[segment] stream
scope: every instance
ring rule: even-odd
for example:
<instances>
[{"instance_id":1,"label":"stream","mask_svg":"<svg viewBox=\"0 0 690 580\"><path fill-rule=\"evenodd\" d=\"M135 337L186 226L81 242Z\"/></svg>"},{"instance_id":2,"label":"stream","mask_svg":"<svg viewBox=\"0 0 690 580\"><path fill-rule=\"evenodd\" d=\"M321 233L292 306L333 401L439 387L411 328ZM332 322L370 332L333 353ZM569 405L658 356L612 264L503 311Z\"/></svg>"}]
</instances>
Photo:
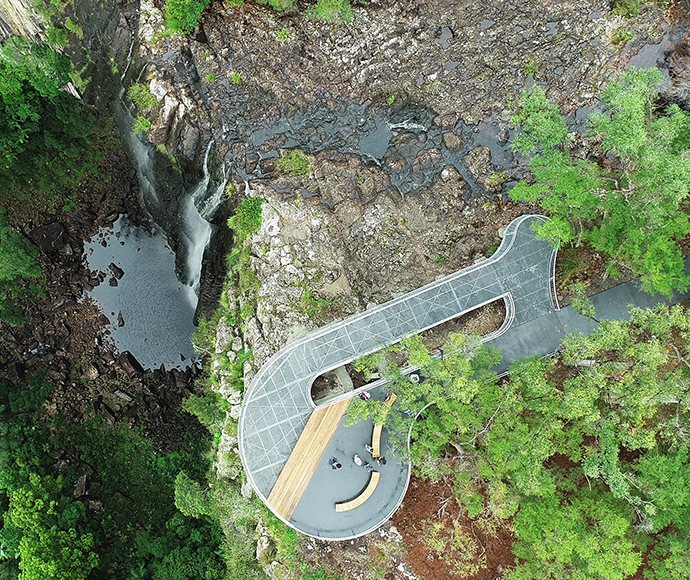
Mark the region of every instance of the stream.
<instances>
[{"instance_id":1,"label":"stream","mask_svg":"<svg viewBox=\"0 0 690 580\"><path fill-rule=\"evenodd\" d=\"M224 118L204 140L203 157L199 174L173 192L163 193L157 181L156 152L143 136L131 133L136 113L122 86L131 64L133 41L128 64L120 79L120 91L113 110L125 146L136 167L144 201L154 226L136 228L122 215L111 228L103 228L85 247L85 258L91 270L103 273L101 277L113 279L111 263L125 272L115 286L104 282L89 293L110 320L109 332L117 349L130 351L146 368L169 367L185 368L196 360L189 338L194 330L194 315L202 289L202 266L220 258L208 250L215 231L214 216L223 201L225 188L232 176L235 183L271 178L263 169L262 161L278 157L281 149L299 148L313 154L329 149L360 157L364 163L376 165L383 170L402 197L431 187L444 166L454 166L466 183L468 197L484 196L487 192L468 166L467 155L481 145L490 148L491 164L496 171L509 170L510 179L503 191L504 196L525 170L525 159L515 157L509 145L516 132L497 114L488 115L476 125L467 125L461 120L443 127L435 122L435 112L421 107L376 105L369 101L351 101L344 97L312 102L302 109L284 107L279 114L255 116L248 111L253 105L226 92L217 96ZM678 40L678 29L670 28L659 45L645 45L629 59L629 65L668 67L667 54ZM587 107L569 119L570 126L581 130L591 108ZM458 138L450 149L443 134L451 132ZM212 158L216 167L212 176L208 166ZM222 159L213 151L227 151Z\"/></svg>"}]
</instances>

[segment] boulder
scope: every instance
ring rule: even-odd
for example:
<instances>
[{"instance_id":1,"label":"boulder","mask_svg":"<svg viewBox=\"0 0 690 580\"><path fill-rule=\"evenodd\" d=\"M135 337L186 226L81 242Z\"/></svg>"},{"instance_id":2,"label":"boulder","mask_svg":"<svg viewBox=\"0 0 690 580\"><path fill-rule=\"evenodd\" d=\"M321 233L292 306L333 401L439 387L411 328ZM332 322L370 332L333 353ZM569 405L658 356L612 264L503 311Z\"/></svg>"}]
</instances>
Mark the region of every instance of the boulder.
<instances>
[{"instance_id":1,"label":"boulder","mask_svg":"<svg viewBox=\"0 0 690 580\"><path fill-rule=\"evenodd\" d=\"M118 358L118 362L121 368L127 373L130 378L139 374L143 374L144 370L143 368L136 358L128 351L123 351Z\"/></svg>"},{"instance_id":2,"label":"boulder","mask_svg":"<svg viewBox=\"0 0 690 580\"><path fill-rule=\"evenodd\" d=\"M37 227L29 232L29 237L41 248L43 252L47 254L58 251L64 247L66 243L66 232L64 226L58 222L53 223Z\"/></svg>"}]
</instances>

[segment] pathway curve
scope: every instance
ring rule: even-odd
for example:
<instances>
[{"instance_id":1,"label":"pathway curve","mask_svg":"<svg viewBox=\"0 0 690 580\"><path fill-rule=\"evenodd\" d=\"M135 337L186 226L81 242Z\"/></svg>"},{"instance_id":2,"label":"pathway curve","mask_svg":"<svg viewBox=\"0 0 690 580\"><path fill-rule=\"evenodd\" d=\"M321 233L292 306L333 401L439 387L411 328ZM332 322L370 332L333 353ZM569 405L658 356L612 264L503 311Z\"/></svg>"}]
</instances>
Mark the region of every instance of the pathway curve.
<instances>
[{"instance_id":1,"label":"pathway curve","mask_svg":"<svg viewBox=\"0 0 690 580\"><path fill-rule=\"evenodd\" d=\"M332 323L305 336L280 350L263 365L246 391L239 422L239 451L249 480L262 499L275 512L268 499L281 471L315 408L310 393L312 383L320 375L421 331L428 329L498 299L504 299L507 315L501 330L486 339L498 337L510 328L527 323L557 310L553 280L556 252L547 242L536 239L531 225L545 221L545 217L530 215L515 219L507 228L501 245L492 257L393 300L343 320ZM340 493L340 500L357 494L357 480L351 485L347 472L337 479L323 480L324 474L319 466L294 515L288 519L279 517L300 531L316 537L339 539L360 535L378 526L396 510L404 495L409 477L409 465L387 466L383 472L381 489L363 506L346 514L337 514L330 498ZM361 428L338 429L331 446L351 447L349 440L362 439L353 449L360 449L366 437ZM321 462L328 462L328 448Z\"/></svg>"}]
</instances>

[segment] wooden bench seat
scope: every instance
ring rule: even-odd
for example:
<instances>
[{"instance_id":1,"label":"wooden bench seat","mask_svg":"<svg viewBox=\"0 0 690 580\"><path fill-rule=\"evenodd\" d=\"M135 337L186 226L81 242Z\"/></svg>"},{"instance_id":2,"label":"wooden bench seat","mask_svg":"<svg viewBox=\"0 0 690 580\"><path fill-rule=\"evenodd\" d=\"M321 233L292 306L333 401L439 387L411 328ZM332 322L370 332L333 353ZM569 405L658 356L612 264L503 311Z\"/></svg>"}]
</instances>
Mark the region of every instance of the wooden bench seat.
<instances>
[{"instance_id":1,"label":"wooden bench seat","mask_svg":"<svg viewBox=\"0 0 690 580\"><path fill-rule=\"evenodd\" d=\"M373 429L372 438L372 442L371 446L373 449L372 455L375 459L381 456L380 447L382 430L383 424L376 424ZM386 410L386 414L398 396L394 393L390 393L384 403Z\"/></svg>"},{"instance_id":2,"label":"wooden bench seat","mask_svg":"<svg viewBox=\"0 0 690 580\"><path fill-rule=\"evenodd\" d=\"M375 471L371 473L371 476L369 482L365 489L357 496L349 501L336 503L335 506L336 512L345 512L356 508L360 506L371 497L377 487L380 477L380 473Z\"/></svg>"}]
</instances>

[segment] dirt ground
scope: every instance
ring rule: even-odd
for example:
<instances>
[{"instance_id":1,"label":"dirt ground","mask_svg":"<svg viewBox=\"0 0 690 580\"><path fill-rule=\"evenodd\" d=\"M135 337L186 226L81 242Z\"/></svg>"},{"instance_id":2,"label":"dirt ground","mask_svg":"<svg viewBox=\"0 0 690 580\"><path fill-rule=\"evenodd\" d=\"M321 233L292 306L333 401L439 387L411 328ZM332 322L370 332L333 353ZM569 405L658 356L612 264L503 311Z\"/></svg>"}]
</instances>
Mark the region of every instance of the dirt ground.
<instances>
[{"instance_id":1,"label":"dirt ground","mask_svg":"<svg viewBox=\"0 0 690 580\"><path fill-rule=\"evenodd\" d=\"M513 535L507 528L494 521L488 521L480 516L473 520L460 513L460 509L452 490L445 482L432 483L412 476L409 490L401 507L391 520L401 534L409 549L406 560L416 574L428 580L493 580L501 577L504 570L513 567L515 558L512 554ZM459 527L455 527L455 533L459 530L466 535L468 550L463 554L452 554L449 545L442 550L432 550L420 540L428 533L425 523L430 520L440 521L444 527L436 536L447 539L454 530L454 521ZM471 564L480 568L475 574L461 575L454 573L453 565L465 555L471 556Z\"/></svg>"}]
</instances>

